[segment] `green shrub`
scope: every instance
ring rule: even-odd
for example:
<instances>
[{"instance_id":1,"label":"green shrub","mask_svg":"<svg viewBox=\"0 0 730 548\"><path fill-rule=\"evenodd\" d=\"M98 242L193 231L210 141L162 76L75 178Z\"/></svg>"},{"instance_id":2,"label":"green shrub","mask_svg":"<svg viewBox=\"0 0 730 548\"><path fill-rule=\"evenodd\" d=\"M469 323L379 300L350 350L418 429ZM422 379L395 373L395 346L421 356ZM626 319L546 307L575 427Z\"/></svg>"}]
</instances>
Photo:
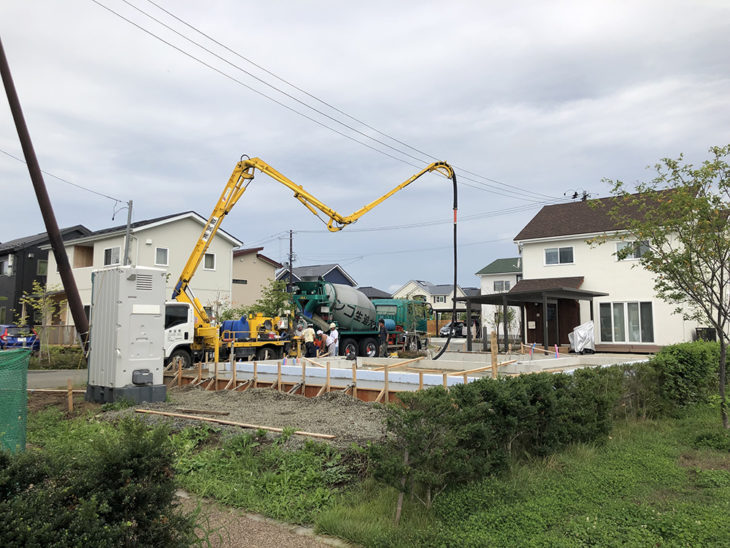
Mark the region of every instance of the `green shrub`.
<instances>
[{"instance_id":1,"label":"green shrub","mask_svg":"<svg viewBox=\"0 0 730 548\"><path fill-rule=\"evenodd\" d=\"M43 349L42 353L30 357L29 369L76 369L86 367L86 363L80 346L49 345L48 347ZM46 353L47 349L48 355Z\"/></svg>"},{"instance_id":2,"label":"green shrub","mask_svg":"<svg viewBox=\"0 0 730 548\"><path fill-rule=\"evenodd\" d=\"M151 431L139 421L127 420L120 423L117 435L106 438L95 438L93 444L88 444L82 459L51 445L42 453L29 453L12 457L5 455L0 459L0 543L4 546L68 546L83 545L106 546L187 546L194 541L194 522L176 509L174 502L175 487L172 465L172 450L166 429L159 427Z\"/></svg>"},{"instance_id":3,"label":"green shrub","mask_svg":"<svg viewBox=\"0 0 730 548\"><path fill-rule=\"evenodd\" d=\"M665 347L653 358L651 363L658 373L658 383L661 396L668 403L677 407L707 402L711 396L717 393L718 385L719 344L714 342L698 341L690 343L684 343Z\"/></svg>"}]
</instances>

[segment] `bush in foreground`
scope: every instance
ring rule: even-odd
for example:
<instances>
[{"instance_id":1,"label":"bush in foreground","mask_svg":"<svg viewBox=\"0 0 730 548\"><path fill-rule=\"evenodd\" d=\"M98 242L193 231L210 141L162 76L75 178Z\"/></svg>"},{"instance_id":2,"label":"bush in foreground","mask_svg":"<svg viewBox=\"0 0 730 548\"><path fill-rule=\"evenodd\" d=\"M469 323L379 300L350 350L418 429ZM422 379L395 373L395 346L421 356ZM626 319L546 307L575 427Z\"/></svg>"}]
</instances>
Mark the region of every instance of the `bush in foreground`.
<instances>
[{"instance_id":1,"label":"bush in foreground","mask_svg":"<svg viewBox=\"0 0 730 548\"><path fill-rule=\"evenodd\" d=\"M127 420L120 423L118 435L107 438L95 438L82 459L58 449L16 455L0 454L0 545L7 546L187 546L195 541L193 520L179 511L174 504L175 486L172 469L173 454L167 430L160 427L150 430L138 420Z\"/></svg>"}]
</instances>

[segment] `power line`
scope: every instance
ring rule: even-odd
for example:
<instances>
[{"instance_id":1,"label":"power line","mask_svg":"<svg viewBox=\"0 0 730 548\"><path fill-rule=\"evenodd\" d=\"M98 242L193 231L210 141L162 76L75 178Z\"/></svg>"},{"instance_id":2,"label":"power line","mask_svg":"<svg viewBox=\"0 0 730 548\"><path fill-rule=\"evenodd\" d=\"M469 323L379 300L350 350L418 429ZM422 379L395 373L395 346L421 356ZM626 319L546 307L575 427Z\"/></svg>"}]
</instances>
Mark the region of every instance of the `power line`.
<instances>
[{"instance_id":1,"label":"power line","mask_svg":"<svg viewBox=\"0 0 730 548\"><path fill-rule=\"evenodd\" d=\"M94 190L72 182L46 171L41 170L42 173L58 180L65 183L80 189L114 201L114 202L125 203L125 201L110 196ZM9 157L14 159L22 163L26 164L25 160L10 153L0 148L0 153L2 153Z\"/></svg>"},{"instance_id":2,"label":"power line","mask_svg":"<svg viewBox=\"0 0 730 548\"><path fill-rule=\"evenodd\" d=\"M255 93L325 128L386 156L417 168L421 167L370 145L309 116L254 88L182 49L96 0L91 1L130 24L174 49ZM373 137L339 120L304 102L283 90L222 57L199 43L188 37L126 0L121 1L179 36L240 71L302 105L364 137L416 161L426 163L424 160ZM413 147L365 123L283 79L226 46L152 1L148 1L165 13L230 52L297 90L370 129L431 159L436 159L436 157ZM519 192L542 196L551 199L556 197L532 191L528 191L517 186L491 179L459 167L453 166L457 169L469 174ZM492 191L504 196L515 197L510 194L505 194L503 189L496 189L487 184L462 175L461 177L488 188Z\"/></svg>"}]
</instances>

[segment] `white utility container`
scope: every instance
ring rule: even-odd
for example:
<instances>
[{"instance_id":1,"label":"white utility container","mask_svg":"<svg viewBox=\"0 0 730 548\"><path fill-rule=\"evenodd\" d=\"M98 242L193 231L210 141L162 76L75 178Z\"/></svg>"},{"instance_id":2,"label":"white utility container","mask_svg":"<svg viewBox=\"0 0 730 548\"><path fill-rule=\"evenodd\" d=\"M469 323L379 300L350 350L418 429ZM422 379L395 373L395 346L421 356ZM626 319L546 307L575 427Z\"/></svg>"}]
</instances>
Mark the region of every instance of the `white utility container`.
<instances>
[{"instance_id":1,"label":"white utility container","mask_svg":"<svg viewBox=\"0 0 730 548\"><path fill-rule=\"evenodd\" d=\"M166 271L162 269L130 266L117 266L92 271L92 296L90 320L90 346L86 400L102 403L126 399L138 403L144 401L165 401L166 389L163 381L165 299Z\"/></svg>"}]
</instances>

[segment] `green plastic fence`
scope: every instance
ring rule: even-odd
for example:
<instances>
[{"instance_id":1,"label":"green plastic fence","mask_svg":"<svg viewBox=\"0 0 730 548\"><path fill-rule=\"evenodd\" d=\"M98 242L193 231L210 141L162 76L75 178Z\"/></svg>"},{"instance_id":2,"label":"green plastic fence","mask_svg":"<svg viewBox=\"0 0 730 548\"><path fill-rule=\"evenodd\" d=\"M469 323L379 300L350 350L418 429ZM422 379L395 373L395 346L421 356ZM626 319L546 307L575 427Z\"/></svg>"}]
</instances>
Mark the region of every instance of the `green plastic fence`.
<instances>
[{"instance_id":1,"label":"green plastic fence","mask_svg":"<svg viewBox=\"0 0 730 548\"><path fill-rule=\"evenodd\" d=\"M0 448L15 453L25 450L26 442L27 398L27 373L30 351L25 349L0 351Z\"/></svg>"}]
</instances>

